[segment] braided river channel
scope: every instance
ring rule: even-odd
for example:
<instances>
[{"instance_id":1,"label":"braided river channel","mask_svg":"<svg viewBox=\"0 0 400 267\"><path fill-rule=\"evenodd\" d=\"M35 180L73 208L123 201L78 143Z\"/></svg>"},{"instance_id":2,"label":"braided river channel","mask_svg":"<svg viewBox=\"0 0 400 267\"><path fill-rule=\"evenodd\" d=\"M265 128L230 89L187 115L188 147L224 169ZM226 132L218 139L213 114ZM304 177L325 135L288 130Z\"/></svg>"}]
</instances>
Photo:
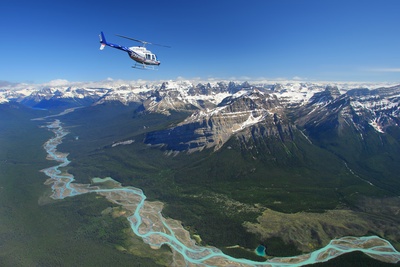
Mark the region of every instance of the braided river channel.
<instances>
[{"instance_id":1,"label":"braided river channel","mask_svg":"<svg viewBox=\"0 0 400 267\"><path fill-rule=\"evenodd\" d=\"M110 177L102 178L93 178L91 184L82 184L74 183L74 176L63 170L70 162L67 158L68 154L57 151L57 147L68 133L62 126L61 121L57 119L50 122L45 126L56 135L47 141L43 146L47 153L47 160L56 161L58 165L42 170L49 177L45 183L52 187L52 199L62 199L88 193L93 193L102 195L110 202L120 205L125 211L133 233L154 249L158 249L163 245L167 245L171 248L173 260L172 266L294 266L300 266L327 261L345 253L360 251L371 257L385 262L396 263L400 261L400 253L387 241L377 236L355 237L348 236L332 240L328 245L311 253L290 257L277 257L261 262L253 261L246 259L237 259L225 254L217 248L198 246L190 236L189 232L185 230L179 221L163 217L161 213L163 203L155 201L147 201L142 190L134 187L124 187Z\"/></svg>"}]
</instances>

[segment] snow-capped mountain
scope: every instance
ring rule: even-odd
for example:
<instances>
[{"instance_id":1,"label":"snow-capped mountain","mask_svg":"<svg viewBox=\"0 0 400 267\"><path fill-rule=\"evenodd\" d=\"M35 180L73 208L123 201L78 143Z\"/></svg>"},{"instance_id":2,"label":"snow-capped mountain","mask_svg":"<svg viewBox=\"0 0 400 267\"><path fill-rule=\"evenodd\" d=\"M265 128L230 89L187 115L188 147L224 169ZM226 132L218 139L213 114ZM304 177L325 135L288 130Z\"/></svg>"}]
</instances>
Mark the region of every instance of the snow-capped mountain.
<instances>
[{"instance_id":1,"label":"snow-capped mountain","mask_svg":"<svg viewBox=\"0 0 400 267\"><path fill-rule=\"evenodd\" d=\"M154 145L166 145L168 149L179 151L183 150L194 151L212 147L217 150L234 135L241 135L245 140L255 136L274 136L279 140L291 139L295 130L302 129L311 132L337 131L342 132L345 126L349 125L362 136L366 129L372 127L378 132L383 133L387 127L398 126L399 118L399 86L371 90L365 89L340 90L337 86L308 84L278 84L271 86L260 85L250 86L246 84L241 90L231 93L216 106L206 108L196 105L196 110L184 121L172 128L148 134L145 142ZM168 103L176 103L171 100L174 98L168 98ZM227 93L227 86L221 91ZM160 98L159 103L165 99Z\"/></svg>"},{"instance_id":2,"label":"snow-capped mountain","mask_svg":"<svg viewBox=\"0 0 400 267\"><path fill-rule=\"evenodd\" d=\"M383 134L389 126L398 126L399 118L400 85L383 87L371 84L337 83L306 83L294 82L276 83L260 82L256 83L242 82L218 82L194 83L190 81L167 81L146 83L108 82L101 84L92 84L57 85L41 87L34 87L27 85L6 85L0 88L0 103L13 101L35 108L61 108L98 105L113 102L128 106L132 103L139 107L139 111L147 113L159 113L167 115L172 111L189 113L187 119L172 128L147 134L146 142L150 144L163 144L173 150L199 150L212 147L217 150L234 135L240 135L247 131L259 132L260 135L274 135L282 139L293 134L297 128L305 129L311 133L330 126L342 130L349 124L362 136L364 131L370 127Z\"/></svg>"},{"instance_id":3,"label":"snow-capped mountain","mask_svg":"<svg viewBox=\"0 0 400 267\"><path fill-rule=\"evenodd\" d=\"M351 105L355 113L360 117L364 117L368 123L374 127L378 132L384 132L387 127L391 125L399 125L400 112L399 108L400 98L400 86L396 86L392 87L380 88L374 90L362 89L354 89L347 92L351 102Z\"/></svg>"},{"instance_id":4,"label":"snow-capped mountain","mask_svg":"<svg viewBox=\"0 0 400 267\"><path fill-rule=\"evenodd\" d=\"M321 125L329 121L334 122L341 130L346 124L351 125L361 134L371 125L377 132L384 133L387 128L393 126L399 126L400 85L386 88L380 88L372 90L366 89L352 89L341 95L337 87L328 87L322 92L316 93L310 99L307 104L299 108L296 123L301 126L310 127L321 127Z\"/></svg>"},{"instance_id":5,"label":"snow-capped mountain","mask_svg":"<svg viewBox=\"0 0 400 267\"><path fill-rule=\"evenodd\" d=\"M96 102L104 95L108 92L108 89L98 88L76 88L72 87L62 88L54 88L46 87L36 91L32 92L31 94L19 100L19 102L25 105L37 108L69 107L72 106L82 106L89 105Z\"/></svg>"},{"instance_id":6,"label":"snow-capped mountain","mask_svg":"<svg viewBox=\"0 0 400 267\"><path fill-rule=\"evenodd\" d=\"M149 133L146 138L145 142L151 144L168 144L169 148L175 150L184 150L193 151L211 147L218 149L234 134L259 123L266 122L273 123L277 116L284 116L282 109L276 96L267 94L255 89L251 91L243 90L225 98L214 108L199 109L186 119L175 127L154 133Z\"/></svg>"},{"instance_id":7,"label":"snow-capped mountain","mask_svg":"<svg viewBox=\"0 0 400 267\"><path fill-rule=\"evenodd\" d=\"M143 102L143 108L150 112L157 112L167 114L172 110L201 110L207 108L212 108L222 101L226 97L230 95L228 88L224 83L217 83L212 86L209 82L205 85L201 84L194 85L193 83L187 81L175 82L163 82L160 87L153 92L150 97Z\"/></svg>"}]
</instances>

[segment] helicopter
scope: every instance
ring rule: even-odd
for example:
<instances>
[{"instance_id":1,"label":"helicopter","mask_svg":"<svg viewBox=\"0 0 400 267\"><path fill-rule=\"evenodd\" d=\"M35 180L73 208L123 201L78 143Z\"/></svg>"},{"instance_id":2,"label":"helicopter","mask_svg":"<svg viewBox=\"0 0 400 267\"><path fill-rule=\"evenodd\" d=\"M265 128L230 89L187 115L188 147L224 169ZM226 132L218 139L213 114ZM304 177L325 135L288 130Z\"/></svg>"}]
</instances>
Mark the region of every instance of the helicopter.
<instances>
[{"instance_id":1,"label":"helicopter","mask_svg":"<svg viewBox=\"0 0 400 267\"><path fill-rule=\"evenodd\" d=\"M170 46L161 45L148 42L121 35L116 35L118 36L127 39L135 41L143 44L143 46L138 46L128 47L115 44L107 42L103 32L99 36L101 45L99 50L104 50L105 46L109 46L123 51L127 52L130 58L136 61L135 65L131 67L134 68L148 70L146 69L155 70L155 66L160 66L160 62L157 58L157 56L150 51L145 48L145 44L150 44L170 48Z\"/></svg>"}]
</instances>

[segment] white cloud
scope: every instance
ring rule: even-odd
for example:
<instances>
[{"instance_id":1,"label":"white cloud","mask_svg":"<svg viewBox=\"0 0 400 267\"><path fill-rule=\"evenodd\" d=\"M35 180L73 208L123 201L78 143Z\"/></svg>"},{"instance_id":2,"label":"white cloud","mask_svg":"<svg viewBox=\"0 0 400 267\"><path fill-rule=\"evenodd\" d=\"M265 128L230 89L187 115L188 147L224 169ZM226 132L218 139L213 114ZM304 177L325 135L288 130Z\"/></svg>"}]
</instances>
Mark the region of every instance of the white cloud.
<instances>
[{"instance_id":1,"label":"white cloud","mask_svg":"<svg viewBox=\"0 0 400 267\"><path fill-rule=\"evenodd\" d=\"M291 80L300 81L304 81L308 79L306 78L304 78L299 76L295 76L291 78L293 79Z\"/></svg>"},{"instance_id":2,"label":"white cloud","mask_svg":"<svg viewBox=\"0 0 400 267\"><path fill-rule=\"evenodd\" d=\"M67 80L63 79L54 79L56 80L51 80L51 81L45 84L45 85L50 86L66 86L70 84L71 83Z\"/></svg>"},{"instance_id":3,"label":"white cloud","mask_svg":"<svg viewBox=\"0 0 400 267\"><path fill-rule=\"evenodd\" d=\"M176 79L178 81L182 81L187 79L182 76L178 76Z\"/></svg>"},{"instance_id":4,"label":"white cloud","mask_svg":"<svg viewBox=\"0 0 400 267\"><path fill-rule=\"evenodd\" d=\"M368 69L368 71L375 72L392 72L390 73L396 72L400 72L400 68L370 68L372 69Z\"/></svg>"}]
</instances>

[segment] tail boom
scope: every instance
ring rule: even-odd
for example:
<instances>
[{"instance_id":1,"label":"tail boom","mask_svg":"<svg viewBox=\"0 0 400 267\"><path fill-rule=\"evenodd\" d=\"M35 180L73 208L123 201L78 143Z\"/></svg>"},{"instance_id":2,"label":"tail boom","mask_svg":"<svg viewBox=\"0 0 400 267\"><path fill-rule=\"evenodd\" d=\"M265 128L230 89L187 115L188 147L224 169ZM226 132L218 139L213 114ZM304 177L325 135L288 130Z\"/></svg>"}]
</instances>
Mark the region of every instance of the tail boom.
<instances>
[{"instance_id":1,"label":"tail boom","mask_svg":"<svg viewBox=\"0 0 400 267\"><path fill-rule=\"evenodd\" d=\"M114 48L128 52L128 53L132 51L127 47L116 44L110 43L109 44L106 40L103 32L101 32L100 36L99 34L100 42L100 50L102 50L106 47L104 46L109 46Z\"/></svg>"}]
</instances>

